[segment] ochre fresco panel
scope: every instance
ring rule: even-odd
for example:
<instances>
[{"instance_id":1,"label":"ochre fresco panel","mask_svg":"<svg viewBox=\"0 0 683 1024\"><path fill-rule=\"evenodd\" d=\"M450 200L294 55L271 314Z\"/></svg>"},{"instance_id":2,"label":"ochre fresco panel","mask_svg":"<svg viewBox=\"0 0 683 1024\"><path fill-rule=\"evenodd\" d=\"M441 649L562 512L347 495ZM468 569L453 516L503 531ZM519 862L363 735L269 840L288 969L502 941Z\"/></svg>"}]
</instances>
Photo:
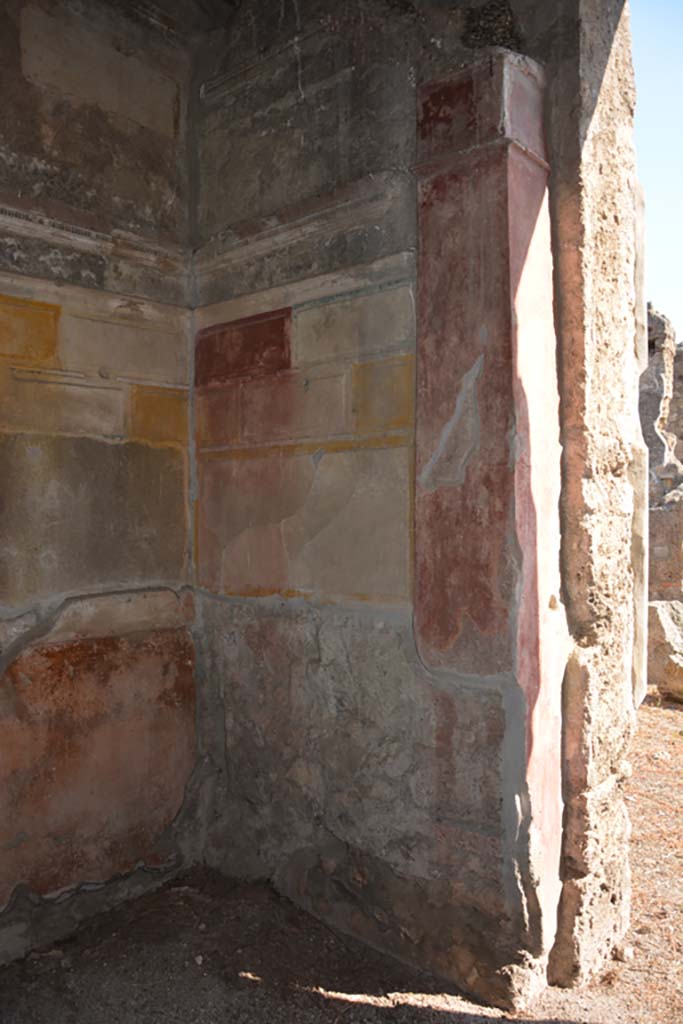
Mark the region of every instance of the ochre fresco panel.
<instances>
[{"instance_id":1,"label":"ochre fresco panel","mask_svg":"<svg viewBox=\"0 0 683 1024\"><path fill-rule=\"evenodd\" d=\"M10 665L0 683L0 726L2 737L0 775L0 906L21 881L41 895L86 881L101 881L131 870L140 861L156 863L155 842L179 810L195 757L193 645L190 635L184 628L34 647L24 652Z\"/></svg>"},{"instance_id":2,"label":"ochre fresco panel","mask_svg":"<svg viewBox=\"0 0 683 1024\"><path fill-rule=\"evenodd\" d=\"M60 309L57 305L3 295L0 295L0 359L8 359L14 363L38 366L45 365L54 365L57 346Z\"/></svg>"}]
</instances>

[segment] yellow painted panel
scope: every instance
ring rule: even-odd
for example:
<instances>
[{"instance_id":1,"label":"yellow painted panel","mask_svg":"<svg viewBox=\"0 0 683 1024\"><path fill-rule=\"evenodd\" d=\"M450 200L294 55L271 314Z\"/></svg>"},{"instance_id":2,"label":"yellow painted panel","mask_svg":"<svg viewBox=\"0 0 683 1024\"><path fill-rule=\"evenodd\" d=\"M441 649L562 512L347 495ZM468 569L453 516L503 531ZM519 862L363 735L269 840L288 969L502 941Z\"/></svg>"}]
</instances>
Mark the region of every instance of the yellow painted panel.
<instances>
[{"instance_id":1,"label":"yellow painted panel","mask_svg":"<svg viewBox=\"0 0 683 1024\"><path fill-rule=\"evenodd\" d=\"M374 433L379 431L410 428L414 421L414 356L407 356L354 365L353 370L353 408L355 428L359 433Z\"/></svg>"},{"instance_id":2,"label":"yellow painted panel","mask_svg":"<svg viewBox=\"0 0 683 1024\"><path fill-rule=\"evenodd\" d=\"M0 432L81 435L100 437L122 437L124 422L124 393L122 389L68 378L56 371L15 368L0 364Z\"/></svg>"},{"instance_id":3,"label":"yellow painted panel","mask_svg":"<svg viewBox=\"0 0 683 1024\"><path fill-rule=\"evenodd\" d=\"M186 390L139 386L132 386L131 405L131 435L133 439L166 444L188 444L188 400Z\"/></svg>"},{"instance_id":4,"label":"yellow painted panel","mask_svg":"<svg viewBox=\"0 0 683 1024\"><path fill-rule=\"evenodd\" d=\"M60 306L26 299L0 295L0 359L8 360L16 364L26 364L34 366L56 365L56 355Z\"/></svg>"}]
</instances>

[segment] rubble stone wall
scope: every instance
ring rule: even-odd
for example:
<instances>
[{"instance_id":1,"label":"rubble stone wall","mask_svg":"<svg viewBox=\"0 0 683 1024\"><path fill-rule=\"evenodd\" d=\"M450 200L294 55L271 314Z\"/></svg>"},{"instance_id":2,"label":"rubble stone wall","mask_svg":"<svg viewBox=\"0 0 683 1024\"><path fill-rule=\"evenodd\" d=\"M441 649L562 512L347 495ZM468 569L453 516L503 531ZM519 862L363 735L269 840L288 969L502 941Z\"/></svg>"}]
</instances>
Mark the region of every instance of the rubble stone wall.
<instances>
[{"instance_id":1,"label":"rubble stone wall","mask_svg":"<svg viewBox=\"0 0 683 1024\"><path fill-rule=\"evenodd\" d=\"M647 371L640 376L640 415L649 448L650 464L649 555L649 589L648 682L667 698L683 699L683 514L683 467L678 459L681 397L680 354L672 325L668 319L649 306L648 314L650 360Z\"/></svg>"},{"instance_id":2,"label":"rubble stone wall","mask_svg":"<svg viewBox=\"0 0 683 1024\"><path fill-rule=\"evenodd\" d=\"M681 399L683 392L683 345L677 344L674 362L674 395L669 414L669 428L676 438L676 444L674 452L678 460L683 462L683 403Z\"/></svg>"},{"instance_id":3,"label":"rubble stone wall","mask_svg":"<svg viewBox=\"0 0 683 1024\"><path fill-rule=\"evenodd\" d=\"M648 363L640 378L639 393L639 411L645 439L649 453L649 501L651 506L656 506L664 494L673 489L683 478L683 468L676 456L677 437L672 428L672 413L676 408L674 371L676 354L675 334L669 321L650 306L648 310Z\"/></svg>"}]
</instances>

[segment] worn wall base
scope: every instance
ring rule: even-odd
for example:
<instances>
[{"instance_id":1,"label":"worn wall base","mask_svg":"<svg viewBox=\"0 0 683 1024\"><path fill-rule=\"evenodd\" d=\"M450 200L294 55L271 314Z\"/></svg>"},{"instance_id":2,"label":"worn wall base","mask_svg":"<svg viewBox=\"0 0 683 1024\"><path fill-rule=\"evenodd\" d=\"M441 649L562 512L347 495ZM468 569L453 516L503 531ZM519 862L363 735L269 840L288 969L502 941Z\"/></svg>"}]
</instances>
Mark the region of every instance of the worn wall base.
<instances>
[{"instance_id":1,"label":"worn wall base","mask_svg":"<svg viewBox=\"0 0 683 1024\"><path fill-rule=\"evenodd\" d=\"M212 704L224 708L226 783L206 860L229 876L272 879L283 893L331 925L405 961L431 971L500 1006L520 1005L545 983L544 958L524 921L517 881L526 869L506 842L504 817L514 800L507 790L508 731L515 719L514 682L506 675L474 679L427 672L417 659L409 608L344 607L275 598L223 599L201 593L196 600L206 643L203 686L213 691Z\"/></svg>"},{"instance_id":2,"label":"worn wall base","mask_svg":"<svg viewBox=\"0 0 683 1024\"><path fill-rule=\"evenodd\" d=\"M195 822L204 815L212 772L204 750L196 751L195 732L201 717L201 702L195 701L192 593L188 591L157 588L102 593L50 602L0 623L0 726L3 738L0 766L0 904L0 963L67 934L89 915L155 886L182 867L201 859Z\"/></svg>"},{"instance_id":3,"label":"worn wall base","mask_svg":"<svg viewBox=\"0 0 683 1024\"><path fill-rule=\"evenodd\" d=\"M378 858L331 837L317 845L297 852L274 876L274 885L285 895L321 920L371 947L453 983L487 1003L507 1009L521 1009L546 986L545 961L525 953L505 939L505 927L501 920L455 898L449 880L406 877Z\"/></svg>"}]
</instances>

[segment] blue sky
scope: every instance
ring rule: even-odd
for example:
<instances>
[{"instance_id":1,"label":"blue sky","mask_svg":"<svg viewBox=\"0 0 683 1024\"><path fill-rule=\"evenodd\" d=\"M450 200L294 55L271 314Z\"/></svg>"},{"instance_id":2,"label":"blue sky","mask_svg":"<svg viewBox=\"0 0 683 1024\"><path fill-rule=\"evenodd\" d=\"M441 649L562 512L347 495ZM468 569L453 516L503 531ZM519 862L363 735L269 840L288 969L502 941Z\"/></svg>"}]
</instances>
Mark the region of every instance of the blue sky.
<instances>
[{"instance_id":1,"label":"blue sky","mask_svg":"<svg viewBox=\"0 0 683 1024\"><path fill-rule=\"evenodd\" d=\"M636 137L639 177L645 188L647 208L647 237L646 270L648 299L673 321L679 342L683 342L683 85L681 44L683 40L683 0L631 0L631 22L637 90Z\"/></svg>"}]
</instances>

